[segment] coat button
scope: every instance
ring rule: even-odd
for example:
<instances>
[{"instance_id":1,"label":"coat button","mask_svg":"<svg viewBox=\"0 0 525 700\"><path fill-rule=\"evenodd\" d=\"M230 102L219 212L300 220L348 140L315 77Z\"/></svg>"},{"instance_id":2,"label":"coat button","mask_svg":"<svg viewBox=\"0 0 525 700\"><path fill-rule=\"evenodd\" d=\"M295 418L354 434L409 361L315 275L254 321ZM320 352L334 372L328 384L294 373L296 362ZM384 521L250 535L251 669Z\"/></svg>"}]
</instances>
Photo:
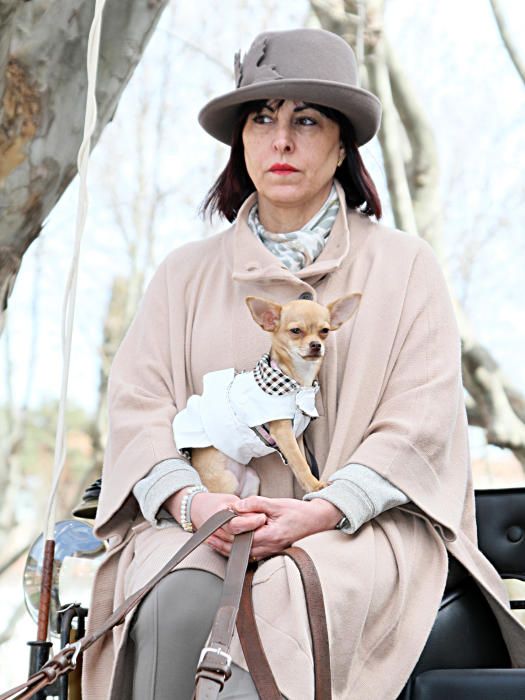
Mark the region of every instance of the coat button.
<instances>
[{"instance_id":1,"label":"coat button","mask_svg":"<svg viewBox=\"0 0 525 700\"><path fill-rule=\"evenodd\" d=\"M519 542L523 537L524 533L522 528L519 526L512 526L508 528L506 533L508 540L515 543Z\"/></svg>"},{"instance_id":2,"label":"coat button","mask_svg":"<svg viewBox=\"0 0 525 700\"><path fill-rule=\"evenodd\" d=\"M299 297L299 299L309 300L313 300L313 294L309 292L303 292Z\"/></svg>"}]
</instances>

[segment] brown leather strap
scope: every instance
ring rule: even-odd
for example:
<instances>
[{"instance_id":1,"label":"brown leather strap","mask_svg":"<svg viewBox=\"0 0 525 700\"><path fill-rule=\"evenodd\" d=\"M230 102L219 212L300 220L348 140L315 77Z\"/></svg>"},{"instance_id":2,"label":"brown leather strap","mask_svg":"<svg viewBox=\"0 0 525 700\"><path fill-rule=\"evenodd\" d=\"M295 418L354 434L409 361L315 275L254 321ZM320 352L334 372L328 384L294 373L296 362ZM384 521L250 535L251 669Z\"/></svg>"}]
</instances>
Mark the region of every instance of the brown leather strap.
<instances>
[{"instance_id":1,"label":"brown leather strap","mask_svg":"<svg viewBox=\"0 0 525 700\"><path fill-rule=\"evenodd\" d=\"M328 634L324 601L320 580L313 561L306 551L293 545L282 552L294 560L299 569L304 588L311 633L313 650L315 681L315 700L330 700L332 696L331 691L331 673Z\"/></svg>"},{"instance_id":2,"label":"brown leather strap","mask_svg":"<svg viewBox=\"0 0 525 700\"><path fill-rule=\"evenodd\" d=\"M233 510L224 509L211 516L173 556L158 573L139 590L127 598L107 620L104 625L88 636L85 636L76 642L65 646L37 672L31 676L22 684L5 692L0 696L0 700L24 700L31 697L39 690L52 683L58 677L74 669L79 655L115 626L124 622L127 614L136 607L151 589L179 563L214 532L228 522L237 515ZM242 552L245 543L241 542L238 546ZM234 547L235 541L240 535L234 537Z\"/></svg>"},{"instance_id":3,"label":"brown leather strap","mask_svg":"<svg viewBox=\"0 0 525 700\"><path fill-rule=\"evenodd\" d=\"M249 569L244 578L253 536L252 531L235 536L227 567L221 601L213 624L209 647L201 657L197 671L194 700L216 700L220 691L231 674L231 660L228 653L240 604L242 620L237 622L240 641L255 685L262 700L280 700L280 693L270 668L259 637L254 616L251 589L253 570ZM216 530L237 515L226 509L212 515L185 544L149 582L133 595L127 598L98 630L74 643L67 645L24 683L2 694L0 700L28 700L37 692L53 682L58 677L75 668L78 656L113 627L122 623L128 613L136 607L150 590L181 561ZM322 590L315 566L307 553L298 547L291 547L280 553L291 557L299 568L304 588L313 646L316 700L330 700L331 695L329 646Z\"/></svg>"},{"instance_id":4,"label":"brown leather strap","mask_svg":"<svg viewBox=\"0 0 525 700\"><path fill-rule=\"evenodd\" d=\"M231 657L228 652L233 635L240 602L244 578L248 563L254 532L250 531L235 536L228 560L220 603L213 623L209 641L202 651L195 675L196 684L194 689L193 700L216 700L226 681L231 675Z\"/></svg>"},{"instance_id":5,"label":"brown leather strap","mask_svg":"<svg viewBox=\"0 0 525 700\"><path fill-rule=\"evenodd\" d=\"M15 700L28 700L33 697L39 691L48 685L54 682L54 680L44 673L39 672L39 673L33 675L30 679L0 696L2 698L10 698L17 694Z\"/></svg>"},{"instance_id":6,"label":"brown leather strap","mask_svg":"<svg viewBox=\"0 0 525 700\"><path fill-rule=\"evenodd\" d=\"M328 634L323 596L320 581L313 561L303 549L293 546L279 553L291 557L298 566L303 584L312 640L315 681L315 700L331 700L331 676ZM281 695L266 656L258 632L253 607L251 586L253 573L249 571L246 576L237 627L240 641L247 664L258 693L262 700L280 700Z\"/></svg>"},{"instance_id":7,"label":"brown leather strap","mask_svg":"<svg viewBox=\"0 0 525 700\"><path fill-rule=\"evenodd\" d=\"M244 656L259 696L264 700L281 700L281 694L277 685L260 639L253 609L252 584L254 573L254 569L248 569L245 576L240 608L237 620L237 629Z\"/></svg>"},{"instance_id":8,"label":"brown leather strap","mask_svg":"<svg viewBox=\"0 0 525 700\"><path fill-rule=\"evenodd\" d=\"M29 700L40 690L51 684L60 676L74 668L76 663L76 658L78 654L75 645L67 645L55 655L52 660L45 664L41 669L31 676L23 683L16 687L11 689L0 696L0 700L17 697L14 700Z\"/></svg>"},{"instance_id":9,"label":"brown leather strap","mask_svg":"<svg viewBox=\"0 0 525 700\"><path fill-rule=\"evenodd\" d=\"M108 619L104 625L88 637L84 637L80 641L82 652L115 626L123 623L128 613L144 598L146 594L180 562L214 532L238 514L228 509L224 509L211 516L173 556L159 572L138 591L127 598Z\"/></svg>"}]
</instances>

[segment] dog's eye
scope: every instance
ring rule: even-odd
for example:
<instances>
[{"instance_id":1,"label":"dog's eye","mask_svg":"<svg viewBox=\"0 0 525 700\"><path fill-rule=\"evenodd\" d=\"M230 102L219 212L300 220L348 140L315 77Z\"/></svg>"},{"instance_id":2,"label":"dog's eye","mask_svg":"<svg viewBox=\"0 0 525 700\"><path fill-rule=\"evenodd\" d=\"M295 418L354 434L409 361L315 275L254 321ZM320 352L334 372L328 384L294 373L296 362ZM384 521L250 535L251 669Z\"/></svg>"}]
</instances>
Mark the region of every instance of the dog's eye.
<instances>
[{"instance_id":1,"label":"dog's eye","mask_svg":"<svg viewBox=\"0 0 525 700\"><path fill-rule=\"evenodd\" d=\"M320 333L325 334L326 334L330 331L329 330L328 328L325 328L321 330Z\"/></svg>"},{"instance_id":2,"label":"dog's eye","mask_svg":"<svg viewBox=\"0 0 525 700\"><path fill-rule=\"evenodd\" d=\"M296 334L296 335L301 333L301 329L299 328L294 328L290 329L290 332Z\"/></svg>"}]
</instances>

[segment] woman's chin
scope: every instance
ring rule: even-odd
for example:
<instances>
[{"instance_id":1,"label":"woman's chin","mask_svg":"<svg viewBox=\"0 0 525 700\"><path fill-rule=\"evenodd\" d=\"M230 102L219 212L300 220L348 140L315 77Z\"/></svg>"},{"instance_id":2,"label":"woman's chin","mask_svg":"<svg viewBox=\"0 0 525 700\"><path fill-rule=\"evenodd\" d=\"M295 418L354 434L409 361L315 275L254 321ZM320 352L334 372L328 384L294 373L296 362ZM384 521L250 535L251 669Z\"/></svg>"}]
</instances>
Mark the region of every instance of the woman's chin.
<instances>
[{"instance_id":1,"label":"woman's chin","mask_svg":"<svg viewBox=\"0 0 525 700\"><path fill-rule=\"evenodd\" d=\"M311 195L307 190L298 183L287 182L283 182L269 187L265 187L259 190L259 197L264 197L267 201L275 206L287 206L301 203L310 199Z\"/></svg>"}]
</instances>

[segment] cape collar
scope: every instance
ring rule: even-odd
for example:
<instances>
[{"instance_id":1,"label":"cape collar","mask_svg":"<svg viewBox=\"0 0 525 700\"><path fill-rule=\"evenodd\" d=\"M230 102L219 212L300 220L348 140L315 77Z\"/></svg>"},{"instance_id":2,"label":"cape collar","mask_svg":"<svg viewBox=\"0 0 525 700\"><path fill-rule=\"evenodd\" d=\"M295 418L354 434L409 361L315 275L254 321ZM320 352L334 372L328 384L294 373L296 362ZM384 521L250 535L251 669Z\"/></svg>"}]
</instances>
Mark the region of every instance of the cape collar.
<instances>
[{"instance_id":1,"label":"cape collar","mask_svg":"<svg viewBox=\"0 0 525 700\"><path fill-rule=\"evenodd\" d=\"M234 222L234 242L232 279L239 281L254 281L260 279L280 279L289 280L306 279L328 273L339 267L349 251L350 239L350 233L347 220L347 207L343 188L338 181L334 180L335 187L340 201L339 211L332 227L331 232L323 249L316 260L299 271L292 272L285 267L275 255L273 255L252 231L248 223L249 212L257 197L257 193L253 192L243 203Z\"/></svg>"}]
</instances>

